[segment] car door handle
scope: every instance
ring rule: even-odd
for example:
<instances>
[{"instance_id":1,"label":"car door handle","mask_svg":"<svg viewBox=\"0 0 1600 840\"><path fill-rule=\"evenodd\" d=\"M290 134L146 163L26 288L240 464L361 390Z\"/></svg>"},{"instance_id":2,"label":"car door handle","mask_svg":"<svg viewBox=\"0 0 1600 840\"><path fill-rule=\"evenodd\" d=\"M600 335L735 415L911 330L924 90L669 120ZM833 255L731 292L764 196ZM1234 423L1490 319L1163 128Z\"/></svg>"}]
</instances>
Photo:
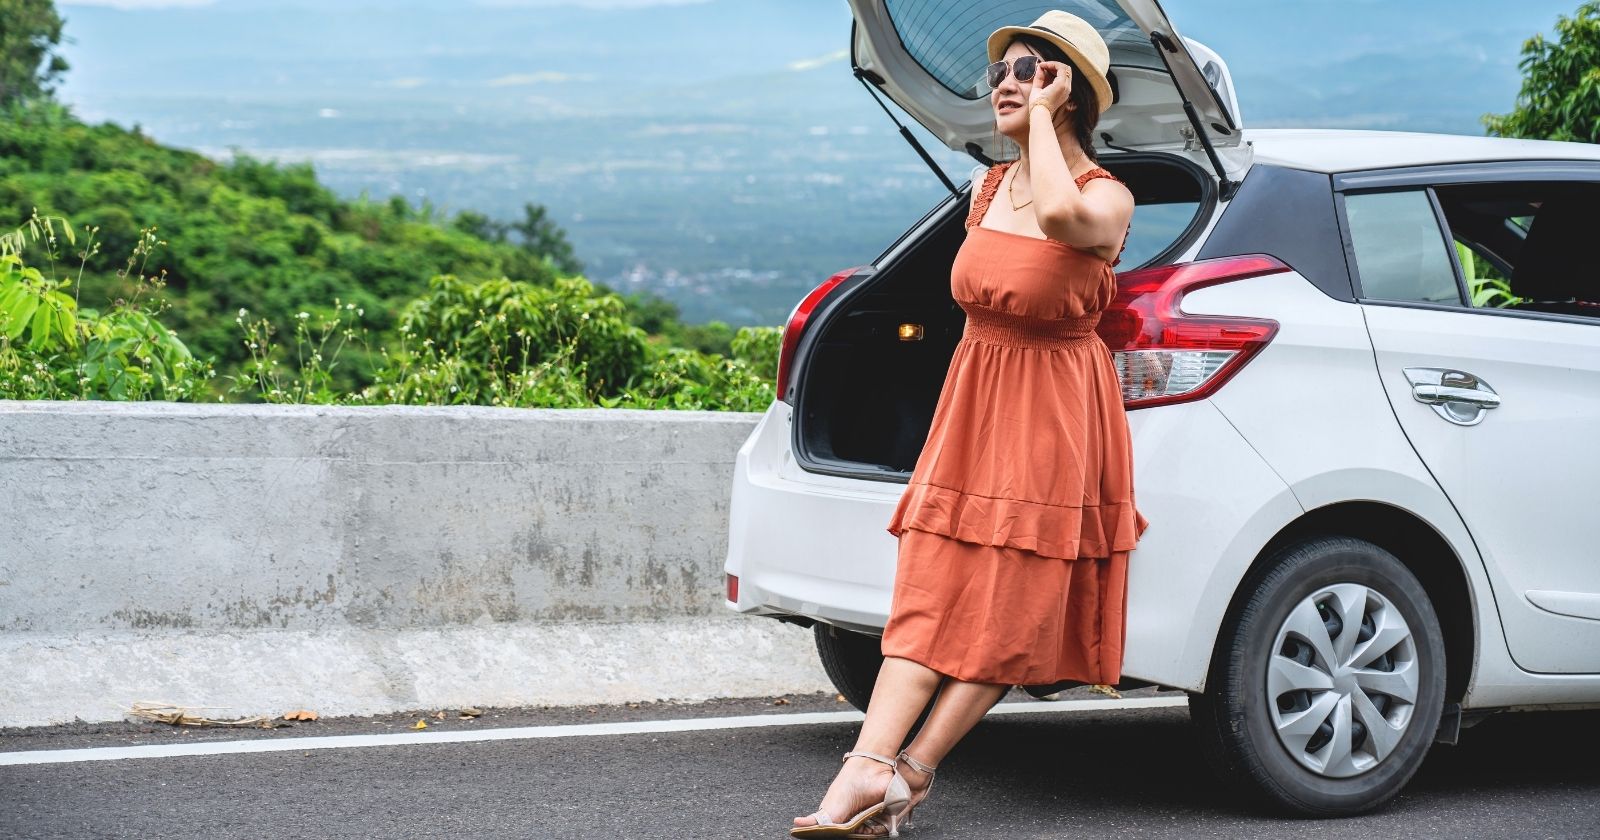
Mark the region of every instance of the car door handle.
<instances>
[{"instance_id":1,"label":"car door handle","mask_svg":"<svg viewBox=\"0 0 1600 840\"><path fill-rule=\"evenodd\" d=\"M1500 404L1500 398L1496 393L1471 388L1443 385L1419 384L1413 386L1414 397L1420 402L1431 404L1439 404L1453 402L1468 403L1486 408L1494 408Z\"/></svg>"},{"instance_id":2,"label":"car door handle","mask_svg":"<svg viewBox=\"0 0 1600 840\"><path fill-rule=\"evenodd\" d=\"M1454 369L1423 367L1406 367L1403 371L1412 387L1414 400L1431 406L1440 417L1454 424L1468 426L1481 422L1485 410L1498 407L1502 399L1489 385L1474 374Z\"/></svg>"}]
</instances>

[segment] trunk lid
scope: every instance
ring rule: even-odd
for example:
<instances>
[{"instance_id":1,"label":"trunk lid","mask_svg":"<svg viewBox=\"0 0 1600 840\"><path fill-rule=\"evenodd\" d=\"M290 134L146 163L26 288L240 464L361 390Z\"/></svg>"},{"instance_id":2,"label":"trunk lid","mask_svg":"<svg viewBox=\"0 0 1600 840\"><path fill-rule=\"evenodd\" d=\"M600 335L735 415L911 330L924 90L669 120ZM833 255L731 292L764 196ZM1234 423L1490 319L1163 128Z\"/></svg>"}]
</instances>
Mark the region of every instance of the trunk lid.
<instances>
[{"instance_id":1,"label":"trunk lid","mask_svg":"<svg viewBox=\"0 0 1600 840\"><path fill-rule=\"evenodd\" d=\"M854 16L851 57L855 72L887 95L947 145L986 162L999 156L983 69L987 62L984 43L989 33L1003 25L1026 25L1052 7L1080 16L1099 31L1110 51L1110 74L1117 97L1102 116L1095 132L1097 149L1190 150L1203 147L1224 182L1249 166L1248 147L1239 145L1242 126L1231 78L1221 57L1202 44L1179 35L1156 0L1069 0L975 3L970 0L849 0Z\"/></svg>"}]
</instances>

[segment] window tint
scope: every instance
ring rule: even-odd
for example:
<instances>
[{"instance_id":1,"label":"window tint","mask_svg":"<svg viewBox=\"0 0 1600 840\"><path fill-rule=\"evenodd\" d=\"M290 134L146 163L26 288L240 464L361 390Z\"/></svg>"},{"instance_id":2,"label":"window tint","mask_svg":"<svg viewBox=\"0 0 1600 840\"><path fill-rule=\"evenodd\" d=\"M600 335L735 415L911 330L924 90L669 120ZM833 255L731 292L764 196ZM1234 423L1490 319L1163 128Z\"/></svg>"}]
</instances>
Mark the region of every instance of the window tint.
<instances>
[{"instance_id":1,"label":"window tint","mask_svg":"<svg viewBox=\"0 0 1600 840\"><path fill-rule=\"evenodd\" d=\"M1589 255L1600 232L1593 209L1600 200L1600 184L1545 181L1441 185L1435 189L1456 247L1472 307L1538 311L1600 318L1600 273L1594 269Z\"/></svg>"},{"instance_id":2,"label":"window tint","mask_svg":"<svg viewBox=\"0 0 1600 840\"><path fill-rule=\"evenodd\" d=\"M988 34L1005 25L1026 26L1047 10L1058 9L1077 15L1095 27L1114 54L1123 51L1151 53L1152 66L1158 66L1148 39L1113 0L1058 0L1049 3L1036 0L996 0L992 3L969 0L886 0L888 15L907 52L947 89L970 100L988 96L989 89L983 79L983 71L988 62L985 45Z\"/></svg>"},{"instance_id":3,"label":"window tint","mask_svg":"<svg viewBox=\"0 0 1600 840\"><path fill-rule=\"evenodd\" d=\"M1452 262L1427 193L1423 190L1346 194L1345 207L1362 295L1366 298L1437 303L1460 303L1461 299Z\"/></svg>"}]
</instances>

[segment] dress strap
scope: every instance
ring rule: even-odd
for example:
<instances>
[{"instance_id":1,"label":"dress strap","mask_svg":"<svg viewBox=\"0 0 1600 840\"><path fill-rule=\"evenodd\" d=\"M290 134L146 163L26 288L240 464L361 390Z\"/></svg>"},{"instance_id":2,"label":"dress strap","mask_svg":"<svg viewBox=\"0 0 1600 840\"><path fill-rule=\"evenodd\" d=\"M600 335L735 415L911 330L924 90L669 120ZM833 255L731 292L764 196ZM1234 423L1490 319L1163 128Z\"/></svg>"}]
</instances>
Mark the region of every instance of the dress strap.
<instances>
[{"instance_id":1,"label":"dress strap","mask_svg":"<svg viewBox=\"0 0 1600 840\"><path fill-rule=\"evenodd\" d=\"M1006 170L1013 162L1004 162L989 168L966 221L966 227L970 228L980 223L986 212L996 192Z\"/></svg>"},{"instance_id":2,"label":"dress strap","mask_svg":"<svg viewBox=\"0 0 1600 840\"><path fill-rule=\"evenodd\" d=\"M1086 172L1076 178L1075 183L1081 189L1090 179L1101 177L1110 178L1120 183L1124 183L1122 180L1104 168L1097 167Z\"/></svg>"},{"instance_id":3,"label":"dress strap","mask_svg":"<svg viewBox=\"0 0 1600 840\"><path fill-rule=\"evenodd\" d=\"M1120 183L1126 183L1104 168L1098 167L1082 174L1074 181L1081 192L1087 181L1100 177L1109 178ZM1117 256L1112 262L1113 267L1121 262L1121 254L1125 250L1128 237L1131 232L1131 222L1130 222Z\"/></svg>"}]
</instances>

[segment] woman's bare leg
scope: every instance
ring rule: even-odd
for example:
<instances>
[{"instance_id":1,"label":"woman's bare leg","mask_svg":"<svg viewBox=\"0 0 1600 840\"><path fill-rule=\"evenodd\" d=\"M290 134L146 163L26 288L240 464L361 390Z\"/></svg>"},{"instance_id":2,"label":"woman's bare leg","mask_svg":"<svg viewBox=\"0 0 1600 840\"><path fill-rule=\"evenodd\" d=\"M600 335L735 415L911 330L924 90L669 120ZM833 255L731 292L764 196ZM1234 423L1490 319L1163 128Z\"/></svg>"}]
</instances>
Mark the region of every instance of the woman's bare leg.
<instances>
[{"instance_id":1,"label":"woman's bare leg","mask_svg":"<svg viewBox=\"0 0 1600 840\"><path fill-rule=\"evenodd\" d=\"M1011 687L1006 685L962 681L951 678L944 684L932 710L915 738L904 750L910 757L928 766L937 766L951 750ZM912 804L917 804L932 778L905 762L899 769L912 791Z\"/></svg>"},{"instance_id":2,"label":"woman's bare leg","mask_svg":"<svg viewBox=\"0 0 1600 840\"><path fill-rule=\"evenodd\" d=\"M884 658L854 750L874 752L893 759L900 749L911 727L945 679L944 675L911 660L891 656ZM832 819L842 821L883 798L893 771L888 765L864 757L852 757L845 761L821 802L821 807ZM792 820L796 826L814 825L814 819L809 815Z\"/></svg>"}]
</instances>

